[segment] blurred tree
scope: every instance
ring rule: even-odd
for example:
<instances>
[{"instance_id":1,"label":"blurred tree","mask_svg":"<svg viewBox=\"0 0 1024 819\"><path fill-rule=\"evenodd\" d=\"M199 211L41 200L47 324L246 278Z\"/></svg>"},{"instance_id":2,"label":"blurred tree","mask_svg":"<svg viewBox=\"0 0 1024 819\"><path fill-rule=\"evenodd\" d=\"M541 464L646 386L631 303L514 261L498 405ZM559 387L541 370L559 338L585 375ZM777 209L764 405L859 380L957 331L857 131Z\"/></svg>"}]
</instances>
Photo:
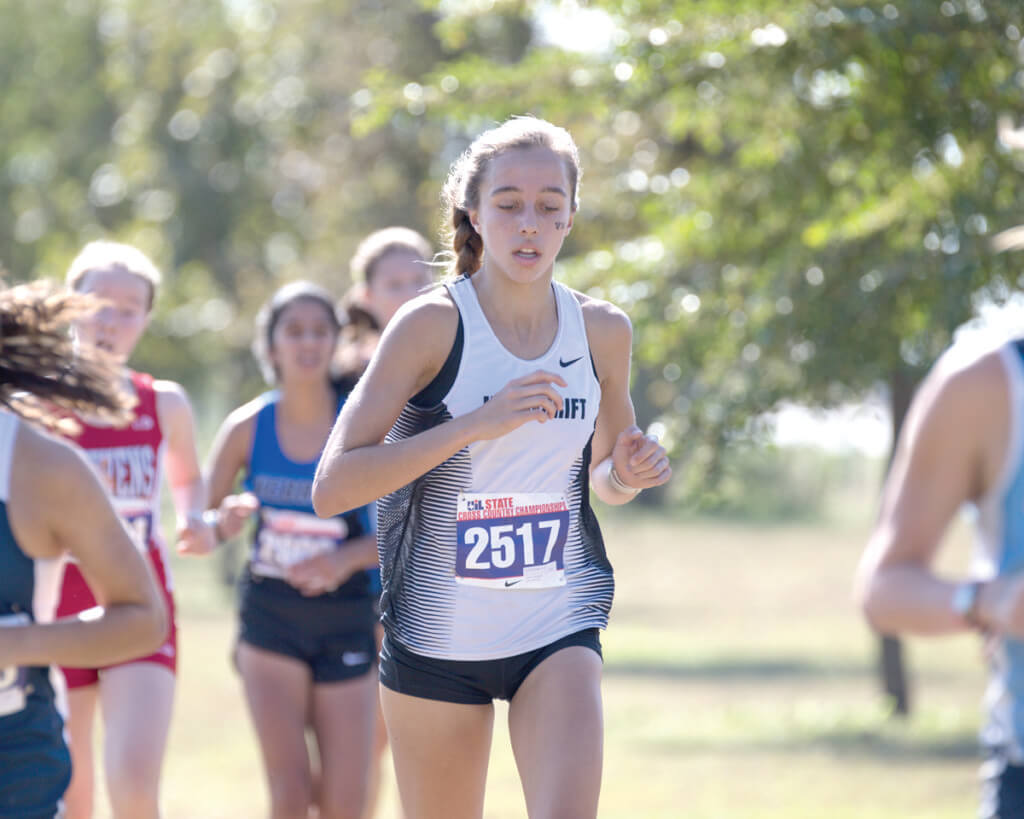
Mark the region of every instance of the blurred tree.
<instances>
[{"instance_id":1,"label":"blurred tree","mask_svg":"<svg viewBox=\"0 0 1024 819\"><path fill-rule=\"evenodd\" d=\"M150 334L139 347L136 364L184 382L211 416L261 388L248 352L253 314L275 285L292 277L314 278L340 295L348 284L348 256L366 232L392 222L427 230L434 210L426 180L441 146L427 140L416 126L421 106L413 82L403 82L408 108L369 132L353 132L352 120L372 99L363 76L419 76L443 56L433 28L437 15L410 0L387 3L253 0L249 2L183 0L171 7L130 0L43 0L31 4L0 0L0 72L6 92L0 102L0 260L15 278L60 275L83 242L103 235L139 244L169 273Z\"/></svg>"},{"instance_id":2,"label":"blurred tree","mask_svg":"<svg viewBox=\"0 0 1024 819\"><path fill-rule=\"evenodd\" d=\"M580 288L623 305L636 325L635 394L642 424L659 423L680 464L679 495L695 499L714 491L724 451L763 432L763 414L784 399L830 405L857 397L879 382L889 385L896 427L917 381L979 298L1004 299L1019 282L1010 257L990 253L988 236L1019 221L1018 163L996 138L995 116L1021 113L1023 8L1010 0L927 0L863 4L800 0L595 0L587 5L519 0L341 0L184 0L166 7L135 0L0 0L0 259L15 277L60 274L81 242L104 234L139 244L170 273L149 339L139 348L138 365L184 381L214 415L261 388L247 352L254 310L277 282L304 275L341 292L347 283L347 257L365 231L396 221L434 233L438 186L451 160L481 128L510 114L532 112L570 127L584 153L583 212L565 248L559 273Z\"/></svg>"},{"instance_id":3,"label":"blurred tree","mask_svg":"<svg viewBox=\"0 0 1024 819\"><path fill-rule=\"evenodd\" d=\"M750 430L750 419L786 398L828 405L858 397L879 382L889 385L897 407L972 310L980 293L999 301L1017 282L1007 260L990 253L988 234L1015 221L1019 199L1015 162L996 140L995 115L1020 108L1022 8L1011 2L910 2L870 6L809 2L707 2L696 11L689 3L639 2L590 3L581 22L608 33L606 45L579 54L535 46L513 65L472 52L437 67L433 81L452 77L460 90L428 107L427 120L464 123L467 131L510 114L528 111L553 118L571 128L585 156L583 212L568 246L564 272L579 286L611 298L628 309L637 327L638 374L648 422L658 416L691 468L691 489L706 485L725 444ZM491 4L463 3L440 27L446 40L463 41ZM399 101L382 86L369 117L385 122ZM569 32L546 31L556 43Z\"/></svg>"},{"instance_id":4,"label":"blurred tree","mask_svg":"<svg viewBox=\"0 0 1024 819\"><path fill-rule=\"evenodd\" d=\"M643 422L659 421L684 468L678 485L692 498L714 490L726 446L762 433L760 417L784 399L831 405L857 398L879 382L888 385L896 434L919 378L983 297L1002 301L1020 282L1008 259L991 253L989 233L1017 222L1021 199L1017 164L996 138L996 115L1021 110L1024 9L1016 2L957 0L861 4L822 2L633 2L542 4L551 13L548 39L576 44L578 53L536 47L514 64L470 53L436 70L457 79L460 91L431 108L429 117L477 126L481 120L529 110L570 127L585 154L583 212L574 230L563 272L579 287L627 308L636 326L638 412ZM886 640L882 646L883 673L897 713L909 708L898 642ZM443 23L447 40L479 25L483 4L465 3ZM379 93L376 121L387 120L389 99Z\"/></svg>"}]
</instances>

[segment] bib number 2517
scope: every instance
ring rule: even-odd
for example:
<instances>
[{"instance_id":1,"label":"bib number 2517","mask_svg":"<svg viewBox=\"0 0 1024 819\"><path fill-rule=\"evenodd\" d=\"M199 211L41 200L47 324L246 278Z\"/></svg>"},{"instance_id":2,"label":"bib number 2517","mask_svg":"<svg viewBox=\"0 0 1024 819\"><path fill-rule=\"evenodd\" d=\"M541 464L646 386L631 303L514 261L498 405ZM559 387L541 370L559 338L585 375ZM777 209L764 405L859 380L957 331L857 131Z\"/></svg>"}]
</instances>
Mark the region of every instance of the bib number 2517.
<instances>
[{"instance_id":1,"label":"bib number 2517","mask_svg":"<svg viewBox=\"0 0 1024 819\"><path fill-rule=\"evenodd\" d=\"M457 526L456 580L461 583L505 589L533 589L564 585L564 551L569 525L569 510L562 495L533 493L503 494L463 493L459 500Z\"/></svg>"}]
</instances>

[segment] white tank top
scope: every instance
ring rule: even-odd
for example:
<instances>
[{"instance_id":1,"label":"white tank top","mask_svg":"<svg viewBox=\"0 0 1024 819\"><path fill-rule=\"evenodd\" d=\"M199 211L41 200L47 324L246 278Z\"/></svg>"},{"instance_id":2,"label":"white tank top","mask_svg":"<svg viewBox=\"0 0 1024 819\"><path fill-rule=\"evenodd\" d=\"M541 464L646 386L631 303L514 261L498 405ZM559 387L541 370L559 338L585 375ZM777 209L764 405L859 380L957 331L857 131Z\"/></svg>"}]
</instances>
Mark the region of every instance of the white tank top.
<instances>
[{"instance_id":1,"label":"white tank top","mask_svg":"<svg viewBox=\"0 0 1024 819\"><path fill-rule=\"evenodd\" d=\"M590 444L601 396L579 303L570 289L553 282L558 318L557 334L547 353L528 361L511 354L496 337L480 306L471 279L463 277L447 287L460 313L460 331L454 350L433 387L449 382L441 400L429 407L407 404L387 439L403 439L477 409L513 379L541 369L561 374L568 387L557 387L565 402L561 415L544 423L530 422L497 439L473 443L413 483L382 499L378 506L378 539L382 570L384 624L391 638L416 654L454 660L494 660L530 651L585 628L606 626L613 593L612 572L589 500Z\"/></svg>"},{"instance_id":2,"label":"white tank top","mask_svg":"<svg viewBox=\"0 0 1024 819\"><path fill-rule=\"evenodd\" d=\"M974 505L975 550L971 567L972 576L983 579L1024 571L1024 339L1004 344L999 352L1009 381L1010 424L1005 462L999 478L989 492ZM1024 641L1007 638L992 640L991 673L985 697L987 720L981 734L983 746L999 751L1015 764L1024 764Z\"/></svg>"}]
</instances>

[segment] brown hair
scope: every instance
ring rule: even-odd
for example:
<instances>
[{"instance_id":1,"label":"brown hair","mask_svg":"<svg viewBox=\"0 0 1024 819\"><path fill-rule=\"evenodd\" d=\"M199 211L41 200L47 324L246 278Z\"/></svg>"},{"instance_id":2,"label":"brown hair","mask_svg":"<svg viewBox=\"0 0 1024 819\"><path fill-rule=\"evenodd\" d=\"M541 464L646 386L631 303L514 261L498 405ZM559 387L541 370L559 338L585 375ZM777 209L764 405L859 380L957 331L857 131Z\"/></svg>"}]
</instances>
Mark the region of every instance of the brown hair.
<instances>
[{"instance_id":1,"label":"brown hair","mask_svg":"<svg viewBox=\"0 0 1024 819\"><path fill-rule=\"evenodd\" d=\"M69 433L76 426L66 413L93 415L112 423L127 421L135 399L121 388L121 367L113 358L99 350L75 348L68 330L69 323L97 309L102 303L90 296L58 290L53 282L41 281L0 290L0 404L29 420Z\"/></svg>"},{"instance_id":2,"label":"brown hair","mask_svg":"<svg viewBox=\"0 0 1024 819\"><path fill-rule=\"evenodd\" d=\"M407 252L426 262L432 258L433 251L429 241L416 231L406 227L392 226L375 231L364 238L357 247L350 263L350 274L353 282L363 282L369 286L373 278L376 265L388 254L397 251Z\"/></svg>"},{"instance_id":3,"label":"brown hair","mask_svg":"<svg viewBox=\"0 0 1024 819\"><path fill-rule=\"evenodd\" d=\"M87 243L72 262L67 273L66 282L70 289L79 290L86 275L91 271L121 268L143 279L149 286L149 298L147 309L151 309L162 278L159 270L144 252L130 245L104 240Z\"/></svg>"},{"instance_id":4,"label":"brown hair","mask_svg":"<svg viewBox=\"0 0 1024 819\"><path fill-rule=\"evenodd\" d=\"M479 208L480 186L490 159L508 150L541 147L548 148L564 160L570 183L570 205L574 213L578 206L578 187L581 173L578 150L568 131L539 118L524 116L512 118L478 136L452 165L442 193L442 199L449 214L449 225L446 233L452 244L451 272L456 275L470 275L479 269L483 253L483 239L470 222L469 211Z\"/></svg>"}]
</instances>

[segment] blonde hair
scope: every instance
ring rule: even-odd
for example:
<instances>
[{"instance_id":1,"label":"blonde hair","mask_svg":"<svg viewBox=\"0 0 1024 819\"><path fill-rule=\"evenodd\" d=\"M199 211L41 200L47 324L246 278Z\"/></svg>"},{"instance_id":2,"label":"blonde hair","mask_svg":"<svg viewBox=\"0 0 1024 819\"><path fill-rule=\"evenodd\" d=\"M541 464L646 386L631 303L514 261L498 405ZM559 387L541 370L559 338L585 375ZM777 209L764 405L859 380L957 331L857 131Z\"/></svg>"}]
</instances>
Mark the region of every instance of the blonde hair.
<instances>
[{"instance_id":1,"label":"blonde hair","mask_svg":"<svg viewBox=\"0 0 1024 819\"><path fill-rule=\"evenodd\" d=\"M432 259L433 251L429 241L417 231L402 226L392 226L375 231L364 238L357 247L350 263L350 274L353 282L362 282L369 286L374 275L376 265L388 254L398 251L406 252L424 261Z\"/></svg>"},{"instance_id":2,"label":"blonde hair","mask_svg":"<svg viewBox=\"0 0 1024 819\"><path fill-rule=\"evenodd\" d=\"M131 245L105 240L98 240L87 243L72 262L67 272L66 281L68 288L77 291L81 289L83 280L88 273L93 271L120 268L143 279L149 286L149 298L147 309L151 309L162 278L160 271L144 252Z\"/></svg>"},{"instance_id":3,"label":"blonde hair","mask_svg":"<svg viewBox=\"0 0 1024 819\"><path fill-rule=\"evenodd\" d=\"M530 116L513 118L479 135L452 165L442 193L442 199L448 211L449 223L446 234L452 245L451 272L456 275L470 275L480 268L483 252L483 239L470 222L469 211L479 208L480 186L490 160L508 150L541 147L549 149L563 159L570 184L569 198L571 210L575 212L578 206L578 185L582 174L577 147L568 131L545 120Z\"/></svg>"}]
</instances>

